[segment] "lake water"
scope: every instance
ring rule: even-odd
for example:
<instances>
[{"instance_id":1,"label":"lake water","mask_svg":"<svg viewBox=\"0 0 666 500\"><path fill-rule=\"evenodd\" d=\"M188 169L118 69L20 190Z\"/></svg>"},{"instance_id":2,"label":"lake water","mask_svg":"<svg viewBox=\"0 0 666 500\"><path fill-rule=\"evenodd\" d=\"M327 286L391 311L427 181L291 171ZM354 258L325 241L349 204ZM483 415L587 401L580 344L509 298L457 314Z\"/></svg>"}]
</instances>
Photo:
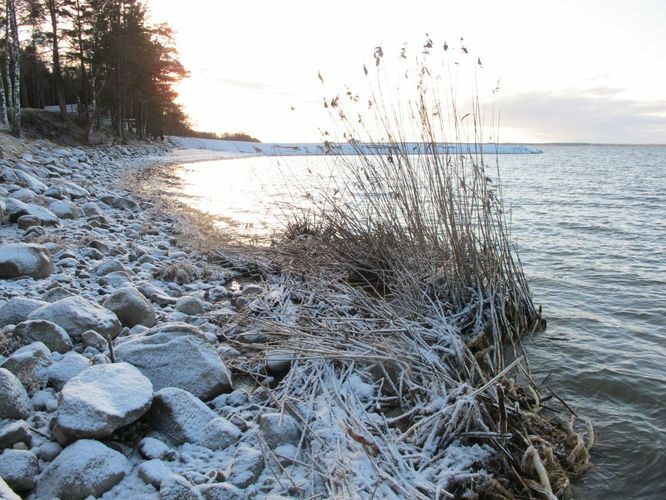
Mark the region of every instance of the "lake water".
<instances>
[{"instance_id":1,"label":"lake water","mask_svg":"<svg viewBox=\"0 0 666 500\"><path fill-rule=\"evenodd\" d=\"M512 207L512 230L536 303L543 305L549 329L526 341L535 380L549 376L547 384L557 391L581 416L594 421L598 440L591 456L595 467L574 488L576 498L666 498L666 147L574 146L545 146L541 155L508 155L499 157L506 204ZM183 182L181 196L194 207L219 216L220 225L234 233L265 240L280 226L285 201L306 204L298 189L330 184L331 163L324 158L300 157L227 160L184 165L176 169Z\"/></svg>"}]
</instances>

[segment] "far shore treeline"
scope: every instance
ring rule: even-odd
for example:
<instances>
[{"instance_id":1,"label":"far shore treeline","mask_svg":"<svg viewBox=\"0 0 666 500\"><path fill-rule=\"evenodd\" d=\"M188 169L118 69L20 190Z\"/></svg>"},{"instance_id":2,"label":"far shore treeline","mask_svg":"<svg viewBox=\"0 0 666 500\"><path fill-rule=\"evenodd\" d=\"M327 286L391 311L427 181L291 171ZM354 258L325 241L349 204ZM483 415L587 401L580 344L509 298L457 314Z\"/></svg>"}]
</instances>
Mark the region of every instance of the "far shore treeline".
<instances>
[{"instance_id":1,"label":"far shore treeline","mask_svg":"<svg viewBox=\"0 0 666 500\"><path fill-rule=\"evenodd\" d=\"M148 22L146 7L141 0L0 0L0 29L5 43L0 44L2 84L0 88L0 127L21 137L21 108L41 108L52 106L65 123L75 123L84 129L86 137L101 127L109 128L123 141L129 133L141 138L191 134L188 118L176 100L175 85L189 74L179 60L172 29L168 24L152 24Z\"/></svg>"}]
</instances>

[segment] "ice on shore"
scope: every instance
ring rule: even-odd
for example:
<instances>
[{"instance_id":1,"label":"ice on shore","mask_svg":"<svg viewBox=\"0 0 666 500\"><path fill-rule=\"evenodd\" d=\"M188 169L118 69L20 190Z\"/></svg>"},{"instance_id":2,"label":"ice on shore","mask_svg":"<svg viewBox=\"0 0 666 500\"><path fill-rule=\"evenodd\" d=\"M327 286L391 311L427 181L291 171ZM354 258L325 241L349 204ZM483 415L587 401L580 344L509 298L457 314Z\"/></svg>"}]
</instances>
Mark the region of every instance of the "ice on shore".
<instances>
[{"instance_id":1,"label":"ice on shore","mask_svg":"<svg viewBox=\"0 0 666 500\"><path fill-rule=\"evenodd\" d=\"M360 151L368 155L380 155L398 152L395 145L385 144L367 144L361 143L354 145L347 143L261 143L185 137L169 137L170 141L181 148L189 150L203 150L219 152L234 156L312 156L333 154L350 155L356 155ZM443 154L533 154L543 153L539 149L518 144L499 144L487 143L483 144L465 143L441 143L434 145L422 143L410 142L400 144L399 153L414 154L423 154L432 152Z\"/></svg>"}]
</instances>

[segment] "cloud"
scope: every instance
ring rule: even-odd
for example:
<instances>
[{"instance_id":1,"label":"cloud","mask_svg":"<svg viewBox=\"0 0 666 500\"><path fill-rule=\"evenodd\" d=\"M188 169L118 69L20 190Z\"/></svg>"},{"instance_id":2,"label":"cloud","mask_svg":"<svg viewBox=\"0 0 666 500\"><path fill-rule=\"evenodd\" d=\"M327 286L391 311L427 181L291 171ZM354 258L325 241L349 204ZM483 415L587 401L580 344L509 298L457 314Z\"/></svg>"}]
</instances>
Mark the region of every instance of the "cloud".
<instances>
[{"instance_id":1,"label":"cloud","mask_svg":"<svg viewBox=\"0 0 666 500\"><path fill-rule=\"evenodd\" d=\"M570 89L554 92L531 91L503 97L498 102L501 113L501 129L506 127L520 131L524 136L537 137L544 141L565 142L634 143L666 143L666 101L646 101L630 99L621 96L623 90L603 87L596 87L587 89Z\"/></svg>"}]
</instances>

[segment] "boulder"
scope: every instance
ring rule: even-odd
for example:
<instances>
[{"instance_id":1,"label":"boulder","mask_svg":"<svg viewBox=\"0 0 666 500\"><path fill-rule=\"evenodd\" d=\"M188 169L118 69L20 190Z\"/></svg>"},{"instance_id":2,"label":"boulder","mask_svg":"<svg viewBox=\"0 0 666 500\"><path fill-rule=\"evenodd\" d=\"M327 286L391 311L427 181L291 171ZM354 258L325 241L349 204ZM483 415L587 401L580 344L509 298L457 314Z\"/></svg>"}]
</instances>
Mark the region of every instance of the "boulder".
<instances>
[{"instance_id":1,"label":"boulder","mask_svg":"<svg viewBox=\"0 0 666 500\"><path fill-rule=\"evenodd\" d=\"M45 386L48 378L45 370L52 364L51 351L41 342L34 342L20 348L14 352L0 365L6 369L13 373L21 382L26 389L31 393Z\"/></svg>"},{"instance_id":2,"label":"boulder","mask_svg":"<svg viewBox=\"0 0 666 500\"><path fill-rule=\"evenodd\" d=\"M47 302L23 297L18 297L10 300L0 307L0 326L5 326L9 324L13 324L15 325L26 320L33 311L47 304Z\"/></svg>"},{"instance_id":3,"label":"boulder","mask_svg":"<svg viewBox=\"0 0 666 500\"><path fill-rule=\"evenodd\" d=\"M53 303L66 298L75 296L75 294L69 290L61 286L54 286L41 295L42 299L49 303ZM62 265L62 261L60 264Z\"/></svg>"},{"instance_id":4,"label":"boulder","mask_svg":"<svg viewBox=\"0 0 666 500\"><path fill-rule=\"evenodd\" d=\"M20 217L19 217L17 221L17 225L19 229L26 230L32 227L37 226L41 226L41 221L37 218L33 216L29 215L25 215Z\"/></svg>"},{"instance_id":5,"label":"boulder","mask_svg":"<svg viewBox=\"0 0 666 500\"><path fill-rule=\"evenodd\" d=\"M145 437L139 442L138 449L142 456L148 459L173 459L176 453L172 450L164 443L158 439L151 437Z\"/></svg>"},{"instance_id":6,"label":"boulder","mask_svg":"<svg viewBox=\"0 0 666 500\"><path fill-rule=\"evenodd\" d=\"M32 436L29 428L27 424L24 420L17 420L5 425L0 428L0 450L13 447L16 443L23 443L29 446L32 440Z\"/></svg>"},{"instance_id":7,"label":"boulder","mask_svg":"<svg viewBox=\"0 0 666 500\"><path fill-rule=\"evenodd\" d=\"M65 190L57 186L50 186L43 194L44 196L56 199L61 200L65 199L69 197Z\"/></svg>"},{"instance_id":8,"label":"boulder","mask_svg":"<svg viewBox=\"0 0 666 500\"><path fill-rule=\"evenodd\" d=\"M88 196L90 195L89 191L75 183L67 180L61 179L57 179L53 181L56 186L61 189L68 194L71 199L76 199Z\"/></svg>"},{"instance_id":9,"label":"boulder","mask_svg":"<svg viewBox=\"0 0 666 500\"><path fill-rule=\"evenodd\" d=\"M132 423L142 416L150 407L153 394L153 387L149 380L140 373L138 369L126 363L92 365L66 383L60 394L55 426L53 432L58 441L63 444L82 438L103 438L109 436L116 430Z\"/></svg>"},{"instance_id":10,"label":"boulder","mask_svg":"<svg viewBox=\"0 0 666 500\"><path fill-rule=\"evenodd\" d=\"M75 203L63 200L57 200L48 205L48 209L61 219L77 219L85 214L83 212Z\"/></svg>"},{"instance_id":11,"label":"boulder","mask_svg":"<svg viewBox=\"0 0 666 500\"><path fill-rule=\"evenodd\" d=\"M98 352L104 352L108 348L108 344L107 340L96 332L92 330L88 330L81 335L81 340L84 347L91 347L95 348Z\"/></svg>"},{"instance_id":12,"label":"boulder","mask_svg":"<svg viewBox=\"0 0 666 500\"><path fill-rule=\"evenodd\" d=\"M160 500L201 500L201 497L194 488L186 479L181 476L173 474L162 481L160 488L159 496Z\"/></svg>"},{"instance_id":13,"label":"boulder","mask_svg":"<svg viewBox=\"0 0 666 500\"><path fill-rule=\"evenodd\" d=\"M6 166L0 166L0 180L4 183L16 183L19 179L17 175L15 174L14 170Z\"/></svg>"},{"instance_id":14,"label":"boulder","mask_svg":"<svg viewBox=\"0 0 666 500\"><path fill-rule=\"evenodd\" d=\"M175 308L178 311L188 315L200 315L204 313L204 308L203 304L201 300L195 297L189 296L183 296L176 301Z\"/></svg>"},{"instance_id":15,"label":"boulder","mask_svg":"<svg viewBox=\"0 0 666 500\"><path fill-rule=\"evenodd\" d=\"M19 492L26 492L32 490L36 484L35 480L39 473L38 459L31 451L17 450L5 450L0 456L0 475L13 490Z\"/></svg>"},{"instance_id":16,"label":"boulder","mask_svg":"<svg viewBox=\"0 0 666 500\"><path fill-rule=\"evenodd\" d=\"M241 500L245 499L249 496L240 489L232 484L219 482L221 483L212 483L197 485L196 490L204 500Z\"/></svg>"},{"instance_id":17,"label":"boulder","mask_svg":"<svg viewBox=\"0 0 666 500\"><path fill-rule=\"evenodd\" d=\"M116 271L108 273L102 276L97 279L97 283L103 286L109 286L115 289L121 288L132 287L132 278L127 272L123 271Z\"/></svg>"},{"instance_id":18,"label":"boulder","mask_svg":"<svg viewBox=\"0 0 666 500\"><path fill-rule=\"evenodd\" d=\"M88 202L81 205L81 208L87 217L92 216L98 216L103 214L103 212L99 205L93 202Z\"/></svg>"},{"instance_id":19,"label":"boulder","mask_svg":"<svg viewBox=\"0 0 666 500\"><path fill-rule=\"evenodd\" d=\"M114 313L80 296L72 296L42 307L34 311L29 315L29 319L42 319L50 321L64 328L72 338L78 339L82 333L88 330L93 330L105 336L110 336L114 339L120 332L122 327L120 322Z\"/></svg>"},{"instance_id":20,"label":"boulder","mask_svg":"<svg viewBox=\"0 0 666 500\"><path fill-rule=\"evenodd\" d=\"M59 218L49 210L38 205L22 203L20 200L12 199L5 200L7 211L10 217L10 222L16 222L21 216L30 215L40 221L40 225L45 226L55 226L59 224Z\"/></svg>"},{"instance_id":21,"label":"boulder","mask_svg":"<svg viewBox=\"0 0 666 500\"><path fill-rule=\"evenodd\" d=\"M126 210L134 212L140 210L140 208L136 202L130 199L111 195L101 196L100 200L105 204L113 208Z\"/></svg>"},{"instance_id":22,"label":"boulder","mask_svg":"<svg viewBox=\"0 0 666 500\"><path fill-rule=\"evenodd\" d=\"M84 439L77 441L66 448L46 467L41 476L34 494L35 498L65 498L75 500L82 500L90 496L99 497L122 480L129 471L130 465L126 458L120 453L108 447L97 441Z\"/></svg>"},{"instance_id":23,"label":"boulder","mask_svg":"<svg viewBox=\"0 0 666 500\"><path fill-rule=\"evenodd\" d=\"M74 351L69 351L59 360L52 363L46 370L47 381L48 385L60 391L68 381L90 366L90 360L84 356Z\"/></svg>"},{"instance_id":24,"label":"boulder","mask_svg":"<svg viewBox=\"0 0 666 500\"><path fill-rule=\"evenodd\" d=\"M170 323L152 329L119 345L116 349L117 360L128 362L140 369L143 374L151 380L156 391L166 387L177 387L192 393L200 399L207 400L232 388L231 375L214 348L199 329L182 323Z\"/></svg>"},{"instance_id":25,"label":"boulder","mask_svg":"<svg viewBox=\"0 0 666 500\"><path fill-rule=\"evenodd\" d=\"M34 393L31 398L32 406L35 411L43 411L52 412L56 410L58 405L57 394L54 394L54 391L47 389L42 389Z\"/></svg>"},{"instance_id":26,"label":"boulder","mask_svg":"<svg viewBox=\"0 0 666 500\"><path fill-rule=\"evenodd\" d=\"M95 275L99 276L103 276L113 272L117 272L119 271L124 272L128 272L127 271L123 264L119 260L115 259L112 259L105 261L95 267L93 271Z\"/></svg>"},{"instance_id":27,"label":"boulder","mask_svg":"<svg viewBox=\"0 0 666 500\"><path fill-rule=\"evenodd\" d=\"M265 463L263 453L259 450L245 446L240 446L236 451L227 475L227 481L235 486L243 489L255 483L265 467Z\"/></svg>"},{"instance_id":28,"label":"boulder","mask_svg":"<svg viewBox=\"0 0 666 500\"><path fill-rule=\"evenodd\" d=\"M141 463L138 469L138 475L143 481L159 490L161 482L173 474L169 468L159 459L154 459Z\"/></svg>"},{"instance_id":29,"label":"boulder","mask_svg":"<svg viewBox=\"0 0 666 500\"><path fill-rule=\"evenodd\" d=\"M37 454L40 459L46 462L51 462L61 453L63 449L61 445L56 442L52 441L45 441L37 450Z\"/></svg>"},{"instance_id":30,"label":"boulder","mask_svg":"<svg viewBox=\"0 0 666 500\"><path fill-rule=\"evenodd\" d=\"M260 430L262 431L263 438L267 445L272 449L285 444L298 445L301 435L301 431L295 419L289 415L277 413L268 413L260 416L258 421Z\"/></svg>"},{"instance_id":31,"label":"boulder","mask_svg":"<svg viewBox=\"0 0 666 500\"><path fill-rule=\"evenodd\" d=\"M136 289L132 287L125 287L114 291L104 303L103 306L115 313L122 325L131 328L138 324L148 327L152 327L155 323L156 317L154 309L148 300Z\"/></svg>"},{"instance_id":32,"label":"boulder","mask_svg":"<svg viewBox=\"0 0 666 500\"><path fill-rule=\"evenodd\" d=\"M92 240L88 242L88 246L97 250L103 254L107 254L110 252L110 248L108 244L108 243L105 242L100 240Z\"/></svg>"},{"instance_id":33,"label":"boulder","mask_svg":"<svg viewBox=\"0 0 666 500\"><path fill-rule=\"evenodd\" d=\"M17 199L25 203L31 203L35 200L36 194L32 190L25 188L13 192L9 196L10 198Z\"/></svg>"},{"instance_id":34,"label":"boulder","mask_svg":"<svg viewBox=\"0 0 666 500\"><path fill-rule=\"evenodd\" d=\"M177 303L177 299L168 295L168 294L158 287L149 283L145 283L139 286L139 290L145 297L159 305L163 307L169 305Z\"/></svg>"},{"instance_id":35,"label":"boulder","mask_svg":"<svg viewBox=\"0 0 666 500\"><path fill-rule=\"evenodd\" d=\"M4 368L0 368L0 419L27 419L31 412L31 407L28 395L24 387L18 378L8 370Z\"/></svg>"},{"instance_id":36,"label":"boulder","mask_svg":"<svg viewBox=\"0 0 666 500\"><path fill-rule=\"evenodd\" d=\"M0 247L0 279L9 279L25 277L31 277L35 279L40 279L48 277L53 271L53 264L49 250L45 246L32 244L17 243L15 244L10 244Z\"/></svg>"},{"instance_id":37,"label":"boulder","mask_svg":"<svg viewBox=\"0 0 666 500\"><path fill-rule=\"evenodd\" d=\"M16 183L27 187L33 191L41 193L47 190L47 186L31 174L18 169L14 169L13 171L17 178Z\"/></svg>"},{"instance_id":38,"label":"boulder","mask_svg":"<svg viewBox=\"0 0 666 500\"><path fill-rule=\"evenodd\" d=\"M241 434L240 430L224 418L219 416L206 406L203 402L187 391L173 387L167 387L155 393L154 400L148 415L148 420L155 430L159 431L175 444L194 443L208 448L212 450L222 450L238 441Z\"/></svg>"},{"instance_id":39,"label":"boulder","mask_svg":"<svg viewBox=\"0 0 666 500\"><path fill-rule=\"evenodd\" d=\"M51 352L55 352L64 353L71 350L73 347L72 341L66 331L61 327L47 320L26 320L17 325L13 333L29 343L36 342L41 342L47 346Z\"/></svg>"}]
</instances>

